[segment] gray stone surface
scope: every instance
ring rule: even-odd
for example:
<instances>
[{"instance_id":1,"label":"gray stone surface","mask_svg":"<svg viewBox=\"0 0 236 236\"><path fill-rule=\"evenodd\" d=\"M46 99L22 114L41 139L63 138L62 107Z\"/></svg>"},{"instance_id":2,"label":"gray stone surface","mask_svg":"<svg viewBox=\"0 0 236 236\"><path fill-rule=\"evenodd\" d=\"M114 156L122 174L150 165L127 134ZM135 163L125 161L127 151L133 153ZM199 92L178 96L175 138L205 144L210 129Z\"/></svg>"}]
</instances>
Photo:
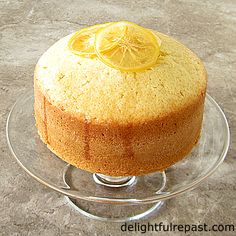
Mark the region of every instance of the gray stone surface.
<instances>
[{"instance_id":1,"label":"gray stone surface","mask_svg":"<svg viewBox=\"0 0 236 236\"><path fill-rule=\"evenodd\" d=\"M45 1L27 0L0 0L0 123L0 235L126 235L120 231L120 224L98 222L82 216L70 208L65 201L63 196L45 187L28 176L18 165L10 153L6 144L5 131L6 118L11 106L20 94L32 87L34 66L42 53L59 38L84 26L102 22L124 20L133 21L146 27L150 27L171 35L185 44L197 53L205 63L209 77L208 91L216 100L224 110L228 119L231 131L231 145L227 158L214 175L194 190L174 199L168 201L160 214L143 223L151 222L194 223L205 222L209 224L223 224L236 223L236 186L235 182L236 172L236 162L235 158L236 148L236 84L235 80L236 64L236 4L235 0L215 1L203 1L193 0L187 1L155 0L131 1L125 0L115 1L103 0L99 1L91 0L76 1L62 0ZM210 232L205 235L235 235L235 233L214 233ZM173 233L162 232L158 235L172 235ZM181 232L174 235L183 235Z\"/></svg>"}]
</instances>

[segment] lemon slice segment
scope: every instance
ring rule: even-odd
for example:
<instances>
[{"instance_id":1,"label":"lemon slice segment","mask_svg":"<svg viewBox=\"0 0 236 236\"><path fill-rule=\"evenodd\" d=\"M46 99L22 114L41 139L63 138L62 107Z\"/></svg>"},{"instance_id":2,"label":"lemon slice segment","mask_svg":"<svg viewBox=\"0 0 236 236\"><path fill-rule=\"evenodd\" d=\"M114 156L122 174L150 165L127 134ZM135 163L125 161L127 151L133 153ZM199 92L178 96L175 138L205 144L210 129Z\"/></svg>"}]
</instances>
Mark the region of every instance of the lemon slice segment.
<instances>
[{"instance_id":1,"label":"lemon slice segment","mask_svg":"<svg viewBox=\"0 0 236 236\"><path fill-rule=\"evenodd\" d=\"M112 23L106 23L104 24L100 24L96 25L86 28L82 29L74 34L70 39L68 43L68 46L71 51L76 54L80 56L89 57L95 57L96 55L96 53L94 49L94 45L95 37L96 33L102 28L103 28Z\"/></svg>"},{"instance_id":2,"label":"lemon slice segment","mask_svg":"<svg viewBox=\"0 0 236 236\"><path fill-rule=\"evenodd\" d=\"M95 50L100 60L107 65L116 69L129 72L141 71L149 68L156 64L158 58L160 53L160 46L156 38L153 33L149 30L130 22L123 21L121 22L117 22L100 29L96 34L95 43Z\"/></svg>"}]
</instances>

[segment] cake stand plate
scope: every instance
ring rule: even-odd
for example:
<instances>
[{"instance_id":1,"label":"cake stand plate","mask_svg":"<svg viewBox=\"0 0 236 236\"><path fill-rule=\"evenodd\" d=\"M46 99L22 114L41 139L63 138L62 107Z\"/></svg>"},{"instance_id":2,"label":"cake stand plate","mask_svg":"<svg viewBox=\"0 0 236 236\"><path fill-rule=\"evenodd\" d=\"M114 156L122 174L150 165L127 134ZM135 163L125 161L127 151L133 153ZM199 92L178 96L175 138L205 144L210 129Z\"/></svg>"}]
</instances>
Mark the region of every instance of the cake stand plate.
<instances>
[{"instance_id":1,"label":"cake stand plate","mask_svg":"<svg viewBox=\"0 0 236 236\"><path fill-rule=\"evenodd\" d=\"M16 102L12 108L8 117L6 129L7 139L9 147L13 155L22 168L31 176L48 187L65 195L66 199L74 209L87 216L94 219L106 221L121 222L131 220L137 220L151 215L157 212L160 208L165 200L174 197L194 188L205 179L214 172L223 161L228 150L230 137L228 124L224 114L221 109L213 99L208 94L206 97L202 132L201 137L198 143L187 157L166 170L165 172L157 172L142 176L126 178L120 177L116 178L112 177L94 174L81 170L70 165L55 156L39 138L35 124L33 106L34 100L33 91L28 91Z\"/></svg>"}]
</instances>

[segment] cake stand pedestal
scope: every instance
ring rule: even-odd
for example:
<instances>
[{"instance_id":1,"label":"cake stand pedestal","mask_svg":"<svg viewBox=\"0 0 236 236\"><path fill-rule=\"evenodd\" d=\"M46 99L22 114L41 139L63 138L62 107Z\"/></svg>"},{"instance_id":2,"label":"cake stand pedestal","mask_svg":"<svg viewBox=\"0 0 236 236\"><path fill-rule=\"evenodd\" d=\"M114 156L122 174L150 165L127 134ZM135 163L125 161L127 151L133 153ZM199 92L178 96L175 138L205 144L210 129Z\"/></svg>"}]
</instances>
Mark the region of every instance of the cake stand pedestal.
<instances>
[{"instance_id":1,"label":"cake stand pedestal","mask_svg":"<svg viewBox=\"0 0 236 236\"><path fill-rule=\"evenodd\" d=\"M169 168L164 172L157 172L142 176L118 177L107 176L100 174L92 174L74 167L66 163L54 155L39 138L35 125L35 121L33 115L33 105L34 99L32 91L28 91L15 103L10 112L8 117L6 129L7 139L10 150L20 165L29 175L50 188L65 195L66 199L71 206L80 213L93 219L105 221L122 222L132 220L136 220L148 217L159 211L165 200L172 198L194 188L214 172L223 161L226 155L229 145L229 128L224 114L215 101L208 94L206 97L205 108L201 138L190 154L186 158Z\"/></svg>"}]
</instances>

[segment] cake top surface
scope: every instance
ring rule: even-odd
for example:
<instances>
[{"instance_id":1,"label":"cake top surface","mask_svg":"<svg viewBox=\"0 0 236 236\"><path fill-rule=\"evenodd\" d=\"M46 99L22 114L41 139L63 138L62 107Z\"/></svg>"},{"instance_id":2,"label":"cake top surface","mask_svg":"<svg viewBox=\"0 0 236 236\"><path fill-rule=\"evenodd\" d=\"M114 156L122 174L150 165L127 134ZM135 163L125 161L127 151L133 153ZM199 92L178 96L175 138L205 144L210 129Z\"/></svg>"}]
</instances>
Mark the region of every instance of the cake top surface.
<instances>
[{"instance_id":1,"label":"cake top surface","mask_svg":"<svg viewBox=\"0 0 236 236\"><path fill-rule=\"evenodd\" d=\"M35 81L49 101L53 104L76 116L83 116L88 120L92 119L101 122L118 122L122 123L133 122L143 122L170 114L170 112L175 111L187 106L200 97L206 88L206 74L205 69L200 59L185 46L170 37L158 32L155 32L162 42L160 50L160 55L155 66L142 72L125 72L109 67L97 58L87 58L76 55L68 49L68 42L72 36L72 34L61 39L46 51L39 60L35 72Z\"/></svg>"}]
</instances>

